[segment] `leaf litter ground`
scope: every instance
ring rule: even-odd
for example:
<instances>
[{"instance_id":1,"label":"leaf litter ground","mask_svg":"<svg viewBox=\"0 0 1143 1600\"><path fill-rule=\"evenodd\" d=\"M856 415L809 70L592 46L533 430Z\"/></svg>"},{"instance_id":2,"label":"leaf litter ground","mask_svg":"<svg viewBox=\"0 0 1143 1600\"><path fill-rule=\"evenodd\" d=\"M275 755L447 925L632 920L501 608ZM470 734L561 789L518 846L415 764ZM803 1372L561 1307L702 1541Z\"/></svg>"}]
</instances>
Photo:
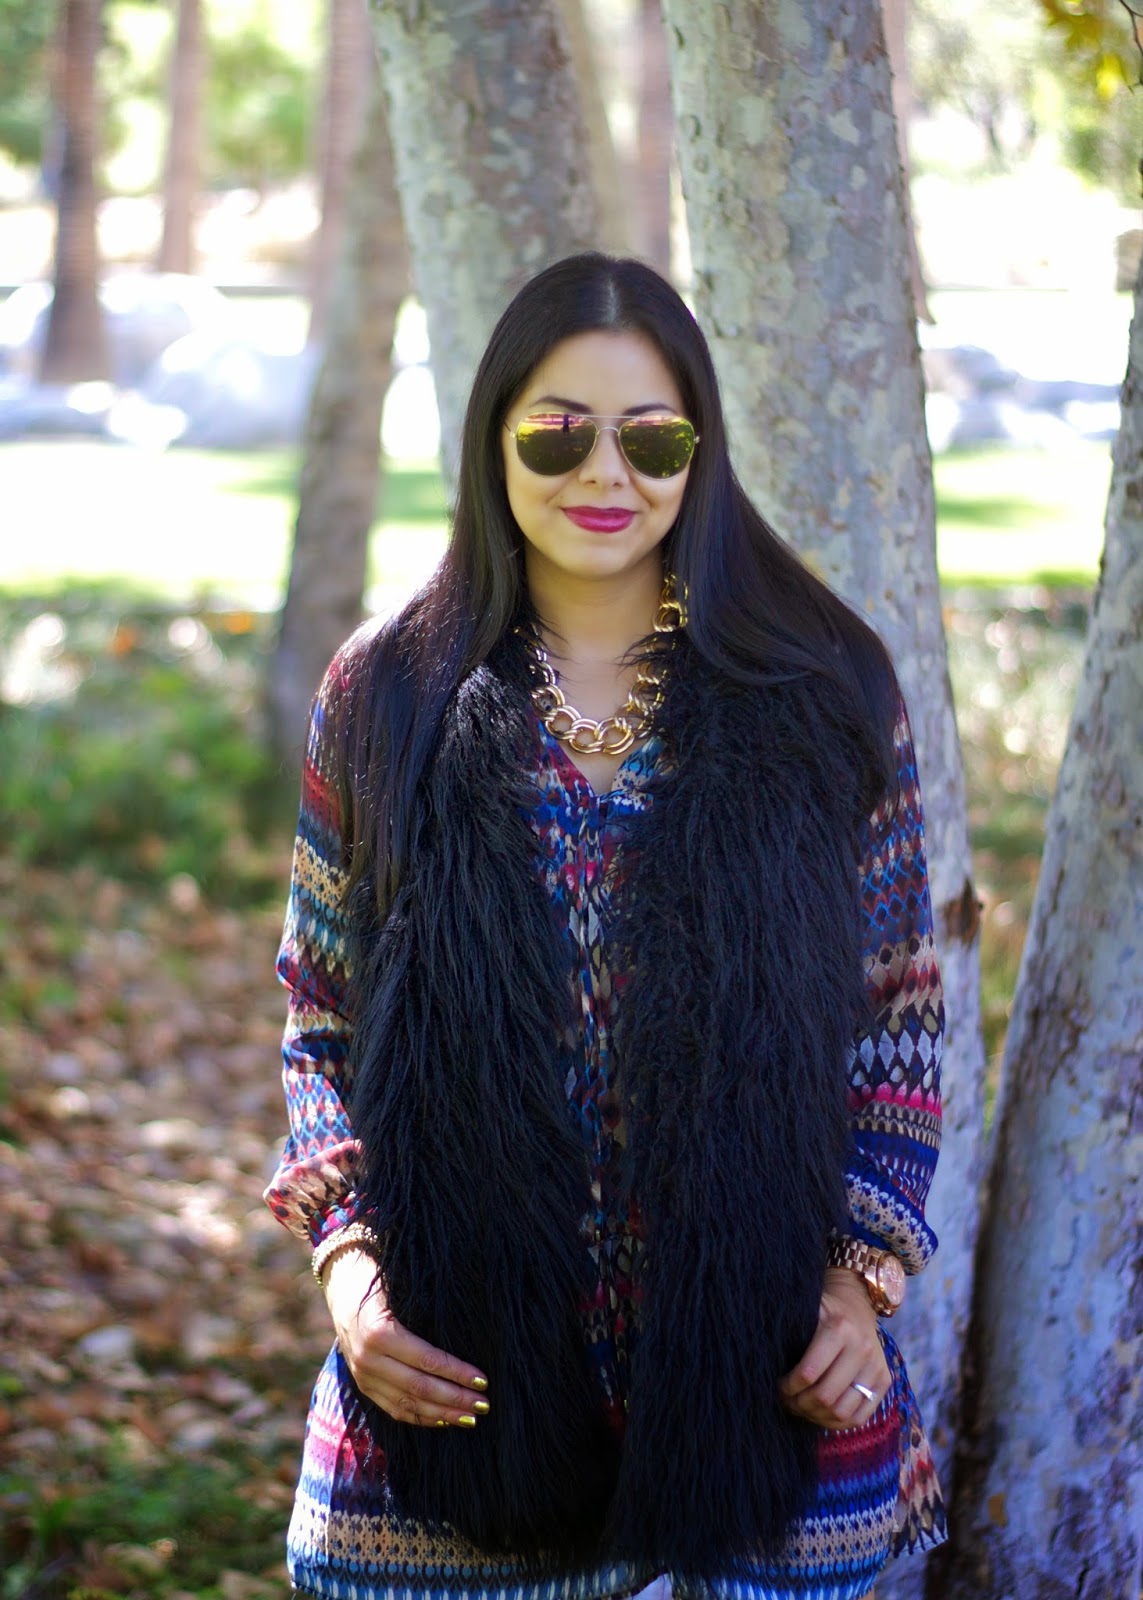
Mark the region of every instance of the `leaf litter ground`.
<instances>
[{"instance_id":1,"label":"leaf litter ground","mask_svg":"<svg viewBox=\"0 0 1143 1600\"><path fill-rule=\"evenodd\" d=\"M0 1269L0 1600L192 1600L269 1600L289 1593L281 1555L311 1382L331 1340L327 1313L301 1250L260 1201L286 1131L278 1065L284 998L271 973L281 927L290 840L283 832L260 841L275 890L259 903L214 904L185 872L165 882L123 882L82 861L68 868L25 865L0 850L0 1179L6 1215ZM967 770L978 888L985 905L982 946L986 1035L994 1079L1037 873L1041 833L1080 667L1087 593L1037 589L1010 594L962 589L947 595L945 619Z\"/></svg>"}]
</instances>

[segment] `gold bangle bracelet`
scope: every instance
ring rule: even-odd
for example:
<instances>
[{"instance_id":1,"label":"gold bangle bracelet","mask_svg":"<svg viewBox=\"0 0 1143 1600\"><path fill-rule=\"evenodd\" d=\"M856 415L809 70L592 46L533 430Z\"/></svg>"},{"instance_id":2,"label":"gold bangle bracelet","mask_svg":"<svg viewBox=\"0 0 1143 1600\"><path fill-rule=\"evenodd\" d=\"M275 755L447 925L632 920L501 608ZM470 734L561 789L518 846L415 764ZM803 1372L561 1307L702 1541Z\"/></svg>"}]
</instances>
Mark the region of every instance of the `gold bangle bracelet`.
<instances>
[{"instance_id":1,"label":"gold bangle bracelet","mask_svg":"<svg viewBox=\"0 0 1143 1600\"><path fill-rule=\"evenodd\" d=\"M345 1225L327 1237L314 1249L311 1259L311 1270L317 1282L324 1288L322 1273L327 1264L344 1250L357 1246L376 1257L379 1251L380 1240L375 1230L367 1223L358 1222Z\"/></svg>"}]
</instances>

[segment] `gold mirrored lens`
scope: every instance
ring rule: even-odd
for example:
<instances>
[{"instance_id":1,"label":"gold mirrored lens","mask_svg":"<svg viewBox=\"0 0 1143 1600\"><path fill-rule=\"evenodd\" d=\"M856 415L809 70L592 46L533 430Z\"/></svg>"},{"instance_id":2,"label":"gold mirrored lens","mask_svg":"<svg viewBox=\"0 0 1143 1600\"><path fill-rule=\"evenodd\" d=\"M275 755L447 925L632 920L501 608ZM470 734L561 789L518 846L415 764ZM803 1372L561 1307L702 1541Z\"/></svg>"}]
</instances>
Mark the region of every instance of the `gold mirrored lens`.
<instances>
[{"instance_id":1,"label":"gold mirrored lens","mask_svg":"<svg viewBox=\"0 0 1143 1600\"><path fill-rule=\"evenodd\" d=\"M573 414L536 414L523 419L514 432L519 459L530 470L542 475L556 475L571 471L586 460L594 448L599 432L595 418ZM622 455L633 470L644 476L666 480L685 470L694 452L696 437L692 424L682 417L629 417L615 430Z\"/></svg>"},{"instance_id":2,"label":"gold mirrored lens","mask_svg":"<svg viewBox=\"0 0 1143 1600\"><path fill-rule=\"evenodd\" d=\"M690 461L696 442L694 429L690 422L681 418L636 417L626 420L618 430L620 446L627 461L634 470L646 476L666 479L681 473Z\"/></svg>"},{"instance_id":3,"label":"gold mirrored lens","mask_svg":"<svg viewBox=\"0 0 1143 1600\"><path fill-rule=\"evenodd\" d=\"M543 475L555 475L569 471L587 459L598 437L594 421L570 415L557 414L532 416L524 419L516 428L516 443L519 459L530 470Z\"/></svg>"}]
</instances>

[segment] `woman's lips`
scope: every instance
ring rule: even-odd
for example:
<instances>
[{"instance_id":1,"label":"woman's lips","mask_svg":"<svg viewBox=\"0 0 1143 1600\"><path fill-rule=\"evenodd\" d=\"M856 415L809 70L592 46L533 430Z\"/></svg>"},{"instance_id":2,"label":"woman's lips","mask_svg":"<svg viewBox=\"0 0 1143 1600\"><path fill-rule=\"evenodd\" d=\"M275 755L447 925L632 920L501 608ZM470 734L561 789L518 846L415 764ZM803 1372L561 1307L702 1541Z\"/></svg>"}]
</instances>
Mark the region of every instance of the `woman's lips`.
<instances>
[{"instance_id":1,"label":"woman's lips","mask_svg":"<svg viewBox=\"0 0 1143 1600\"><path fill-rule=\"evenodd\" d=\"M635 516L635 511L622 508L602 508L586 506L562 507L565 515L577 525L591 531L610 532L620 531L628 526Z\"/></svg>"}]
</instances>

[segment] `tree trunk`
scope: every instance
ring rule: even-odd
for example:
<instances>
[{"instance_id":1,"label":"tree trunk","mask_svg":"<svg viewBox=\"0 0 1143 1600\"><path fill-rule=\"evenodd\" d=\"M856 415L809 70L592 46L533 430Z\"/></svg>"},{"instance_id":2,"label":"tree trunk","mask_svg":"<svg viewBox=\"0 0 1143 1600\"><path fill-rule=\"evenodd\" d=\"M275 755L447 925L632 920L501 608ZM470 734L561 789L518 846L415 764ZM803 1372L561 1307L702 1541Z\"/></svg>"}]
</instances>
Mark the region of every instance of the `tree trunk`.
<instances>
[{"instance_id":1,"label":"tree trunk","mask_svg":"<svg viewBox=\"0 0 1143 1600\"><path fill-rule=\"evenodd\" d=\"M397 179L419 297L426 308L442 429L442 458L446 479L453 482L463 416L473 373L495 321L513 291L555 258L595 245L599 234L597 209L584 153L586 136L565 32L556 0L491 0L460 6L441 0L372 0L372 15L389 102Z\"/></svg>"},{"instance_id":2,"label":"tree trunk","mask_svg":"<svg viewBox=\"0 0 1143 1600\"><path fill-rule=\"evenodd\" d=\"M696 304L720 370L737 468L753 500L812 565L876 625L893 653L910 706L925 795L930 876L947 1011L944 1145L928 1213L943 1243L933 1267L914 1284L898 1325L946 1481L954 1427L982 1170L984 1056L979 1007L978 906L972 882L962 765L949 683L935 556L935 514L916 329L910 292L902 186L878 0L816 0L767 6L744 1L711 7L702 0L664 0L680 154L695 272Z\"/></svg>"},{"instance_id":3,"label":"tree trunk","mask_svg":"<svg viewBox=\"0 0 1143 1600\"><path fill-rule=\"evenodd\" d=\"M269 709L274 750L291 769L299 765L311 698L334 651L361 618L369 534L374 518L380 479L380 418L391 375L391 355L397 312L408 289L408 262L395 186L383 88L376 72L372 79L347 186L345 228L331 296L325 348L308 415L290 576L269 682Z\"/></svg>"},{"instance_id":4,"label":"tree trunk","mask_svg":"<svg viewBox=\"0 0 1143 1600\"><path fill-rule=\"evenodd\" d=\"M585 15L584 0L558 0L586 129L588 154L599 217L597 247L613 253L628 254L633 247L629 197L609 125L592 31Z\"/></svg>"},{"instance_id":5,"label":"tree trunk","mask_svg":"<svg viewBox=\"0 0 1143 1600\"><path fill-rule=\"evenodd\" d=\"M195 265L194 222L199 193L201 106L204 57L201 0L177 0L177 23L170 64L170 116L164 187L164 221L158 259L159 271L192 273Z\"/></svg>"},{"instance_id":6,"label":"tree trunk","mask_svg":"<svg viewBox=\"0 0 1143 1600\"><path fill-rule=\"evenodd\" d=\"M320 128L318 163L320 198L320 221L313 237L308 266L310 309L309 339L319 340L325 337L334 274L345 226L349 173L371 82L376 73L375 52L370 34L366 0L327 0L327 53Z\"/></svg>"},{"instance_id":7,"label":"tree trunk","mask_svg":"<svg viewBox=\"0 0 1143 1600\"><path fill-rule=\"evenodd\" d=\"M98 293L98 255L96 229L96 62L101 39L101 0L64 0L60 18L59 78L63 140L57 189L57 223L54 272L54 292L39 369L40 380L46 383L67 383L110 376L110 356Z\"/></svg>"},{"instance_id":8,"label":"tree trunk","mask_svg":"<svg viewBox=\"0 0 1143 1600\"><path fill-rule=\"evenodd\" d=\"M1044 855L1010 1023L991 1165L991 1201L982 1236L972 1340L975 1380L968 1413L966 1460L947 1579L934 1590L942 1596L1033 1596L1049 1600L1138 1600L1143 1586L1143 692L1143 272L1140 267L1107 516L1105 550L1069 736L1047 824Z\"/></svg>"},{"instance_id":9,"label":"tree trunk","mask_svg":"<svg viewBox=\"0 0 1143 1600\"><path fill-rule=\"evenodd\" d=\"M638 23L640 46L636 172L639 225L639 248L641 256L665 276L671 275L671 161L675 134L666 39L660 0L640 0Z\"/></svg>"},{"instance_id":10,"label":"tree trunk","mask_svg":"<svg viewBox=\"0 0 1143 1600\"><path fill-rule=\"evenodd\" d=\"M909 150L909 129L914 109L914 103L908 57L907 32L909 0L882 0L883 21L892 77L892 96L896 125L898 149L903 175L903 189L909 253L909 266L915 312L918 318L930 324L935 321L928 306L926 285L917 244L911 196L911 164Z\"/></svg>"}]
</instances>

